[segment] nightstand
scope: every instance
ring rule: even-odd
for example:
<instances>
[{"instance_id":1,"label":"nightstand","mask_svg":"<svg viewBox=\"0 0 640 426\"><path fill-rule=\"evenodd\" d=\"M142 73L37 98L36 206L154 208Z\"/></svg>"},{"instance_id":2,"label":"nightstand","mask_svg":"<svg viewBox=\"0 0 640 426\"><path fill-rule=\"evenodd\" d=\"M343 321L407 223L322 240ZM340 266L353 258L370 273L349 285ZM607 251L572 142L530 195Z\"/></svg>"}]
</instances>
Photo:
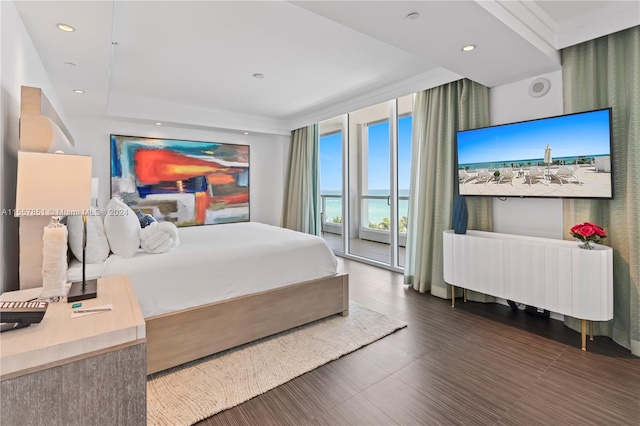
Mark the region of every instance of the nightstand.
<instances>
[{"instance_id":1,"label":"nightstand","mask_svg":"<svg viewBox=\"0 0 640 426\"><path fill-rule=\"evenodd\" d=\"M41 424L62 425L113 424L146 425L146 327L128 276L118 276L98 279L98 298L82 301L82 309L111 304L114 310L71 319L72 304L64 302L50 303L42 322L23 329L8 331L0 334L1 425ZM39 295L38 288L1 294L0 300L22 300Z\"/></svg>"}]
</instances>

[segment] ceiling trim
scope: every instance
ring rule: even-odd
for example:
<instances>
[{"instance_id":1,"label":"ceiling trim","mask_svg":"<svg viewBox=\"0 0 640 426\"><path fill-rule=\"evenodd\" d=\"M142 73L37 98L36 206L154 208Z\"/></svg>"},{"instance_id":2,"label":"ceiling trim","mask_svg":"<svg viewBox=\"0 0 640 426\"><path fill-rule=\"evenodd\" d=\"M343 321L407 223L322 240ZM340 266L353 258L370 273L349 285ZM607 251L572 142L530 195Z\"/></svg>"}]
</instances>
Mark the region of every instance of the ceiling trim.
<instances>
[{"instance_id":1,"label":"ceiling trim","mask_svg":"<svg viewBox=\"0 0 640 426\"><path fill-rule=\"evenodd\" d=\"M637 1L623 1L613 3L605 8L592 12L588 14L579 16L571 20L561 23L559 27L557 48L561 49L609 34L640 25L640 3Z\"/></svg>"},{"instance_id":2,"label":"ceiling trim","mask_svg":"<svg viewBox=\"0 0 640 426\"><path fill-rule=\"evenodd\" d=\"M259 116L240 114L227 111L203 108L164 100L135 97L124 94L111 94L106 114L111 118L131 118L153 122L158 122L205 127L209 128L281 135L290 135L290 129L284 121Z\"/></svg>"},{"instance_id":3,"label":"ceiling trim","mask_svg":"<svg viewBox=\"0 0 640 426\"><path fill-rule=\"evenodd\" d=\"M550 58L560 64L560 57L557 51L557 25L553 19L537 5L532 2L525 2L521 0L495 0L491 1L481 0L475 0L477 4L486 10Z\"/></svg>"},{"instance_id":4,"label":"ceiling trim","mask_svg":"<svg viewBox=\"0 0 640 426\"><path fill-rule=\"evenodd\" d=\"M340 102L335 102L330 106L316 109L293 118L288 122L288 126L291 130L296 129L341 115L352 112L400 97L445 84L463 78L463 76L440 67L370 92L364 95L359 96L346 99Z\"/></svg>"}]
</instances>

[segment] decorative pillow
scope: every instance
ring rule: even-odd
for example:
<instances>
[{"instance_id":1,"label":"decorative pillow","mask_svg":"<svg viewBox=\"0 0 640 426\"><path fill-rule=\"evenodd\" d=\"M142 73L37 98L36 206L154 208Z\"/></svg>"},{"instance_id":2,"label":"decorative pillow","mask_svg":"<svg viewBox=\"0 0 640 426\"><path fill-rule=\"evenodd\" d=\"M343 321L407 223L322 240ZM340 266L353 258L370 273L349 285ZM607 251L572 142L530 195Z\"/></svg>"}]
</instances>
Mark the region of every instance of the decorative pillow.
<instances>
[{"instance_id":1,"label":"decorative pillow","mask_svg":"<svg viewBox=\"0 0 640 426\"><path fill-rule=\"evenodd\" d=\"M141 228L140 223L136 215L132 209L119 199L112 198L106 207L107 215L105 216L104 223L105 232L112 252L119 256L127 258L134 256L140 246L140 240L138 233Z\"/></svg>"},{"instance_id":2,"label":"decorative pillow","mask_svg":"<svg viewBox=\"0 0 640 426\"><path fill-rule=\"evenodd\" d=\"M159 223L155 222L145 228L140 230L139 234L141 242L141 246L144 251L148 253L157 254L164 253L172 250L179 245L178 229L175 224L168 222Z\"/></svg>"},{"instance_id":3,"label":"decorative pillow","mask_svg":"<svg viewBox=\"0 0 640 426\"><path fill-rule=\"evenodd\" d=\"M105 232L103 220L96 208L92 207L87 216L87 233L86 256L86 263L91 264L104 262L110 254L110 247ZM84 229L82 216L67 216L68 239L68 243L72 252L77 259L82 262L82 250Z\"/></svg>"},{"instance_id":4,"label":"decorative pillow","mask_svg":"<svg viewBox=\"0 0 640 426\"><path fill-rule=\"evenodd\" d=\"M155 218L149 214L146 214L139 210L135 213L140 223L142 229L153 223L157 222Z\"/></svg>"}]
</instances>

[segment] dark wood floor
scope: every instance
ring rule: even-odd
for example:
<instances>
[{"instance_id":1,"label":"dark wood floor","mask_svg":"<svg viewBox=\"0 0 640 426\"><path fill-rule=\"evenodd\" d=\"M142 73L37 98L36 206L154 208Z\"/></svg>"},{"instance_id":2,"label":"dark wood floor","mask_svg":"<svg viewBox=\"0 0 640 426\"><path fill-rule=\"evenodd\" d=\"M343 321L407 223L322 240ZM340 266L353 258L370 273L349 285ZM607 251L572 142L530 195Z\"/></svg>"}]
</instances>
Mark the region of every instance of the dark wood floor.
<instances>
[{"instance_id":1,"label":"dark wood floor","mask_svg":"<svg viewBox=\"0 0 640 426\"><path fill-rule=\"evenodd\" d=\"M402 285L402 275L340 258L340 270L350 273L351 299L372 309L407 322L409 326L381 340L319 368L238 406L203 421L201 425L311 425L382 424L552 425L640 425L640 360L606 337L596 337L585 352L580 350L580 335L557 321L513 312L506 306L457 301L455 310L450 307L450 302L414 291Z\"/></svg>"}]
</instances>

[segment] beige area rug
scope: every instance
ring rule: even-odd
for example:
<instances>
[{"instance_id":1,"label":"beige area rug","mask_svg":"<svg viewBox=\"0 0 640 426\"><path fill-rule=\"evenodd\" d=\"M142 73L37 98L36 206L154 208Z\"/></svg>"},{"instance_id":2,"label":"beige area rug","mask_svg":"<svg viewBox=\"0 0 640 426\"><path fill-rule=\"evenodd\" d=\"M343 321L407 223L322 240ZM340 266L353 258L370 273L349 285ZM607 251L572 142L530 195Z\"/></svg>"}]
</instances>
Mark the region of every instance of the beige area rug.
<instances>
[{"instance_id":1,"label":"beige area rug","mask_svg":"<svg viewBox=\"0 0 640 426\"><path fill-rule=\"evenodd\" d=\"M350 313L348 317L334 316L269 337L150 376L147 382L147 425L189 425L262 394L290 380L386 336L408 325L404 322L390 318L350 301Z\"/></svg>"}]
</instances>

